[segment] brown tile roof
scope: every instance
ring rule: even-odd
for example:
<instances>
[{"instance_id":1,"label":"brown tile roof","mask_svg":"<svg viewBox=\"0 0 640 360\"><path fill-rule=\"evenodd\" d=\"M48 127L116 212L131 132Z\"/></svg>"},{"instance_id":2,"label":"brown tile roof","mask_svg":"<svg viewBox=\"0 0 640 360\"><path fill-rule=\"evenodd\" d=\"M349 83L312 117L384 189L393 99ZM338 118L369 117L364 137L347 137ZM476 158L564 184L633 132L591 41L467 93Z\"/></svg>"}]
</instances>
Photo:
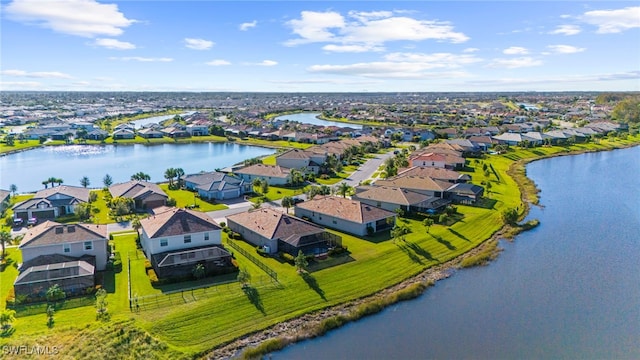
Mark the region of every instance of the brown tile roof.
<instances>
[{"instance_id":1,"label":"brown tile roof","mask_svg":"<svg viewBox=\"0 0 640 360\"><path fill-rule=\"evenodd\" d=\"M304 150L298 149L290 149L277 156L277 158L286 159L309 159L311 155L311 153Z\"/></svg>"},{"instance_id":2,"label":"brown tile roof","mask_svg":"<svg viewBox=\"0 0 640 360\"><path fill-rule=\"evenodd\" d=\"M61 194L84 201L88 203L90 190L86 188L82 187L63 185L59 186L51 187L47 189L43 189L39 191L35 194L34 198L47 198L55 194Z\"/></svg>"},{"instance_id":3,"label":"brown tile roof","mask_svg":"<svg viewBox=\"0 0 640 360\"><path fill-rule=\"evenodd\" d=\"M296 205L299 208L320 213L338 218L341 218L353 222L362 224L383 219L397 215L392 212L365 204L359 201L339 197L325 196L317 196L312 199Z\"/></svg>"},{"instance_id":4,"label":"brown tile roof","mask_svg":"<svg viewBox=\"0 0 640 360\"><path fill-rule=\"evenodd\" d=\"M106 225L83 224L62 224L52 221L45 221L45 222L33 227L26 233L19 246L19 248L57 244L69 243L103 239L107 239L107 229Z\"/></svg>"},{"instance_id":5,"label":"brown tile roof","mask_svg":"<svg viewBox=\"0 0 640 360\"><path fill-rule=\"evenodd\" d=\"M375 183L376 186L380 186L397 187L405 189L412 189L434 191L444 191L449 188L453 184L439 180L434 180L428 177L416 176L404 176L402 177L385 180L377 180Z\"/></svg>"},{"instance_id":6,"label":"brown tile roof","mask_svg":"<svg viewBox=\"0 0 640 360\"><path fill-rule=\"evenodd\" d=\"M135 199L142 199L152 194L157 194L169 198L166 194L157 184L149 182L132 180L124 183L115 184L108 188L110 192L113 197L123 197Z\"/></svg>"},{"instance_id":7,"label":"brown tile roof","mask_svg":"<svg viewBox=\"0 0 640 360\"><path fill-rule=\"evenodd\" d=\"M378 186L380 187L373 187L368 190L359 193L353 196L357 199L364 199L408 206L412 205L416 205L429 200L432 197L412 191L395 187Z\"/></svg>"},{"instance_id":8,"label":"brown tile roof","mask_svg":"<svg viewBox=\"0 0 640 360\"><path fill-rule=\"evenodd\" d=\"M261 208L228 216L227 219L268 239L279 239L291 241L292 237L299 237L324 232L324 229L311 223L270 208Z\"/></svg>"},{"instance_id":9,"label":"brown tile roof","mask_svg":"<svg viewBox=\"0 0 640 360\"><path fill-rule=\"evenodd\" d=\"M219 225L206 214L188 209L174 208L170 208L162 213L157 213L147 218L140 220L141 227L150 238L155 238L167 236L171 236L210 231L220 230Z\"/></svg>"},{"instance_id":10,"label":"brown tile roof","mask_svg":"<svg viewBox=\"0 0 640 360\"><path fill-rule=\"evenodd\" d=\"M235 171L235 173L240 174L244 174L258 176L277 177L284 178L288 177L290 173L290 169L275 165L255 164Z\"/></svg>"}]
</instances>

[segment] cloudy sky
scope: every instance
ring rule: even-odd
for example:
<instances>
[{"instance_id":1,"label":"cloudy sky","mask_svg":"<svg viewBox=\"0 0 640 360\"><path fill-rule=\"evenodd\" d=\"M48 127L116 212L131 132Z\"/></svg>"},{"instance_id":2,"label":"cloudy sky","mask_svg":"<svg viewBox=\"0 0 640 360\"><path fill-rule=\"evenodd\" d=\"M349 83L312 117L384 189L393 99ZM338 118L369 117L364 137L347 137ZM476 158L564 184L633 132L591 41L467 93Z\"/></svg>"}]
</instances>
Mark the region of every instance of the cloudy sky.
<instances>
[{"instance_id":1,"label":"cloudy sky","mask_svg":"<svg viewBox=\"0 0 640 360\"><path fill-rule=\"evenodd\" d=\"M593 1L407 1L189 1L1 0L0 90L256 91L292 92L429 91L562 91L567 90L640 91L640 6L637 2Z\"/></svg>"}]
</instances>

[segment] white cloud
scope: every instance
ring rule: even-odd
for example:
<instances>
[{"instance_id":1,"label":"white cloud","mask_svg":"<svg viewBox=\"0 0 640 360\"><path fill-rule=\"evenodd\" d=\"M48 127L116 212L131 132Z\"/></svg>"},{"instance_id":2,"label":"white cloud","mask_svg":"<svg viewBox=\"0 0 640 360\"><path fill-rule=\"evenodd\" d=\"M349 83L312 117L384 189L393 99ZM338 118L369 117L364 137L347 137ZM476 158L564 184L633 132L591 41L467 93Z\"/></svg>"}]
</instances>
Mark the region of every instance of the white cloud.
<instances>
[{"instance_id":1,"label":"white cloud","mask_svg":"<svg viewBox=\"0 0 640 360\"><path fill-rule=\"evenodd\" d=\"M314 65L306 69L311 73L320 73L359 76L373 78L420 79L429 78L459 77L468 76L464 71L447 71L435 73L428 71L436 69L457 69L465 65L482 61L481 59L469 54L460 55L448 53L436 53L432 54L416 53L391 53L384 56L384 61L356 63L345 65Z\"/></svg>"},{"instance_id":2,"label":"white cloud","mask_svg":"<svg viewBox=\"0 0 640 360\"><path fill-rule=\"evenodd\" d=\"M580 48L568 45L551 45L546 47L551 50L553 53L560 54L570 54L582 52L587 49L583 48Z\"/></svg>"},{"instance_id":3,"label":"white cloud","mask_svg":"<svg viewBox=\"0 0 640 360\"><path fill-rule=\"evenodd\" d=\"M540 60L531 58L532 57L518 57L520 58L498 59L493 59L491 63L487 65L487 67L496 68L505 68L512 69L516 68L529 67L540 66L544 63Z\"/></svg>"},{"instance_id":4,"label":"white cloud","mask_svg":"<svg viewBox=\"0 0 640 360\"><path fill-rule=\"evenodd\" d=\"M355 53L370 52L377 52L384 51L384 48L379 46L373 45L356 45L358 44L345 45L327 44L321 48L326 51L335 52Z\"/></svg>"},{"instance_id":5,"label":"white cloud","mask_svg":"<svg viewBox=\"0 0 640 360\"><path fill-rule=\"evenodd\" d=\"M559 25L556 29L548 33L550 34L567 35L567 36L571 35L575 35L579 34L583 30L579 27L581 26L573 25Z\"/></svg>"},{"instance_id":6,"label":"white cloud","mask_svg":"<svg viewBox=\"0 0 640 360\"><path fill-rule=\"evenodd\" d=\"M257 21L255 20L253 20L255 21L242 23L239 27L240 30L242 31L246 31L257 26Z\"/></svg>"},{"instance_id":7,"label":"white cloud","mask_svg":"<svg viewBox=\"0 0 640 360\"><path fill-rule=\"evenodd\" d=\"M207 40L203 39L189 38L185 38L184 41L186 47L191 49L198 50L207 50L211 48L214 44L214 42Z\"/></svg>"},{"instance_id":8,"label":"white cloud","mask_svg":"<svg viewBox=\"0 0 640 360\"><path fill-rule=\"evenodd\" d=\"M528 49L527 49L523 47L512 46L503 50L503 53L509 55L525 55L529 53Z\"/></svg>"},{"instance_id":9,"label":"white cloud","mask_svg":"<svg viewBox=\"0 0 640 360\"><path fill-rule=\"evenodd\" d=\"M108 48L108 49L125 50L135 49L136 47L134 44L127 42L120 41L115 39L101 38L97 38L93 44L97 46Z\"/></svg>"},{"instance_id":10,"label":"white cloud","mask_svg":"<svg viewBox=\"0 0 640 360\"><path fill-rule=\"evenodd\" d=\"M475 48L467 48L463 50L463 53L473 53L478 51L481 49Z\"/></svg>"},{"instance_id":11,"label":"white cloud","mask_svg":"<svg viewBox=\"0 0 640 360\"><path fill-rule=\"evenodd\" d=\"M256 65L263 66L274 66L278 64L278 62L271 60L263 60L262 62L258 63L254 64Z\"/></svg>"},{"instance_id":12,"label":"white cloud","mask_svg":"<svg viewBox=\"0 0 640 360\"><path fill-rule=\"evenodd\" d=\"M6 76L20 77L37 78L49 78L66 79L70 79L73 77L68 74L60 72L29 72L22 70L9 69L11 70L4 70L0 71L0 74Z\"/></svg>"},{"instance_id":13,"label":"white cloud","mask_svg":"<svg viewBox=\"0 0 640 360\"><path fill-rule=\"evenodd\" d=\"M633 28L640 28L640 7L628 7L623 9L611 10L599 10L589 11L583 14L580 19L587 23L598 27L597 33L603 34L610 33L618 33Z\"/></svg>"},{"instance_id":14,"label":"white cloud","mask_svg":"<svg viewBox=\"0 0 640 360\"><path fill-rule=\"evenodd\" d=\"M13 82L1 81L0 83L0 87L4 89L8 89L11 88L15 89L34 88L39 88L43 85L39 82L30 81L24 82Z\"/></svg>"},{"instance_id":15,"label":"white cloud","mask_svg":"<svg viewBox=\"0 0 640 360\"><path fill-rule=\"evenodd\" d=\"M147 62L172 62L174 58L166 58L168 57L158 58L139 57L135 56L137 57L109 57L110 60L130 61Z\"/></svg>"},{"instance_id":16,"label":"white cloud","mask_svg":"<svg viewBox=\"0 0 640 360\"><path fill-rule=\"evenodd\" d=\"M231 65L231 62L221 59L216 59L205 63L206 65L213 66L222 66Z\"/></svg>"},{"instance_id":17,"label":"white cloud","mask_svg":"<svg viewBox=\"0 0 640 360\"><path fill-rule=\"evenodd\" d=\"M366 12L348 12L348 20L339 13L332 11L322 12L302 11L300 19L289 20L286 24L300 37L288 40L284 45L291 46L310 43L325 42L337 44L335 49L348 49L348 46L360 46L359 50L364 49L363 46L369 46L373 51L377 51L384 43L392 41L417 41L430 40L445 41L453 43L461 43L467 41L468 37L462 33L453 31L453 26L449 22L426 20L420 20L404 16L396 16L390 11Z\"/></svg>"},{"instance_id":18,"label":"white cloud","mask_svg":"<svg viewBox=\"0 0 640 360\"><path fill-rule=\"evenodd\" d=\"M301 19L294 19L287 22L287 25L291 27L294 33L300 36L300 38L287 41L285 44L289 46L293 46L301 44L316 42L324 42L334 40L334 34L328 29L337 28L341 28L345 27L345 22L343 16L336 12L323 12L301 11Z\"/></svg>"},{"instance_id":19,"label":"white cloud","mask_svg":"<svg viewBox=\"0 0 640 360\"><path fill-rule=\"evenodd\" d=\"M44 2L40 0L15 0L3 8L10 19L29 24L35 24L62 33L85 37L93 37L101 35L114 36L123 34L123 29L131 25L135 20L126 18L123 13L119 11L117 4L105 4L92 0L51 0Z\"/></svg>"}]
</instances>

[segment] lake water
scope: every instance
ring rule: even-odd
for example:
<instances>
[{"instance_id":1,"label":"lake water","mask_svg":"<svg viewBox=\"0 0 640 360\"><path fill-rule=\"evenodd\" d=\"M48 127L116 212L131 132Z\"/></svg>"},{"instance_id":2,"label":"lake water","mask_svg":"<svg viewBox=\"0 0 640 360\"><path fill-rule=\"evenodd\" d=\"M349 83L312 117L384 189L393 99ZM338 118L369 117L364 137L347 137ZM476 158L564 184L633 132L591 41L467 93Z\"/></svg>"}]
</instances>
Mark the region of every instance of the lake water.
<instances>
[{"instance_id":1,"label":"lake water","mask_svg":"<svg viewBox=\"0 0 640 360\"><path fill-rule=\"evenodd\" d=\"M354 129L362 129L362 125L341 122L329 121L317 118L317 116L322 115L319 113L315 113L305 112L303 113L298 113L279 116L274 118L274 120L285 120L294 121L302 123L323 126L327 126L348 127Z\"/></svg>"},{"instance_id":2,"label":"lake water","mask_svg":"<svg viewBox=\"0 0 640 360\"><path fill-rule=\"evenodd\" d=\"M247 159L276 153L274 149L228 143L191 143L193 144L125 145L73 145L44 147L0 157L0 188L8 189L11 184L16 184L20 192L35 191L43 188L42 181L50 177L63 178L64 184L80 186L80 179L84 176L90 177L91 187L102 187L102 180L105 174L110 174L115 182L129 181L131 174L141 171L150 175L153 182L166 181L163 176L166 169L171 167L184 169L187 174L202 171L210 171L232 165Z\"/></svg>"},{"instance_id":3,"label":"lake water","mask_svg":"<svg viewBox=\"0 0 640 360\"><path fill-rule=\"evenodd\" d=\"M275 359L576 359L640 359L640 176L640 147L628 149L555 158L534 162L527 167L527 174L539 185L542 208L533 208L529 217L540 219L541 225L532 231L522 234L512 243L503 241L504 252L489 266L457 271L451 278L440 282L417 299L392 306L381 313L350 324L323 337L294 345L271 356Z\"/></svg>"}]
</instances>

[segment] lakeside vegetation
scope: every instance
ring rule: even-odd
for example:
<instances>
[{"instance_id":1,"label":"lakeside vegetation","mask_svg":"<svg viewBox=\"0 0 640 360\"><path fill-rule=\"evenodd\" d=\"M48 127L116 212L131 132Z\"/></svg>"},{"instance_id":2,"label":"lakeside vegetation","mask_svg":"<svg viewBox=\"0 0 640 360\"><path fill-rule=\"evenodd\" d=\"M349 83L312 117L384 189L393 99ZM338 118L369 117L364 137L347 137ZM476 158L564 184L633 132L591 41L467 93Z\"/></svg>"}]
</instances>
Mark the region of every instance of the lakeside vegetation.
<instances>
[{"instance_id":1,"label":"lakeside vegetation","mask_svg":"<svg viewBox=\"0 0 640 360\"><path fill-rule=\"evenodd\" d=\"M412 231L403 240L391 239L390 234L362 239L332 231L343 236L343 243L349 250L341 264L309 273L314 281L307 281L290 265L273 258L261 258L263 262L278 273L279 283L274 283L254 264L238 253L236 259L252 276L250 295L236 282L217 285L185 295L175 295L181 302L138 312L129 312L127 294L127 269L114 274L112 290L109 294L111 319L108 323L96 322L94 307L84 307L62 310L57 314L55 328L46 327L46 314L19 316L14 325L15 331L12 336L0 339L0 344L33 344L47 341L62 345L63 353L73 357L83 355L82 348L74 343L80 337L86 345L92 341L114 344L120 349L148 357L173 358L202 356L213 348L243 335L310 312L362 298L394 285L435 265L441 264L470 251L499 231L503 223L502 210L516 208L521 218L526 211L526 201L531 201L536 186L524 188L525 202L521 198L518 176L527 177L524 168L526 162L544 157L572 154L578 152L608 150L640 143L640 136L624 139L602 139L596 143L530 148L514 147L505 154L489 156L476 162L472 160L466 172L473 176L474 182L490 181L492 185L487 201L477 206L457 205L462 220L448 226L432 225L428 231L420 221L412 219L399 220ZM134 236L128 234L115 236L113 241L123 260L132 259L131 282L139 295L157 295L161 298L173 296L152 286L136 249ZM321 328L330 329L352 319L347 317L327 321ZM492 165L499 177L482 173L484 163ZM236 240L230 240L225 237L224 241L233 241L248 252L255 251L249 244ZM6 268L0 275L3 284L12 275ZM269 351L279 340L275 339L264 345ZM8 258L18 262L13 253ZM377 305L367 305L376 310ZM0 301L4 305L4 294ZM361 315L370 313L364 310Z\"/></svg>"}]
</instances>

